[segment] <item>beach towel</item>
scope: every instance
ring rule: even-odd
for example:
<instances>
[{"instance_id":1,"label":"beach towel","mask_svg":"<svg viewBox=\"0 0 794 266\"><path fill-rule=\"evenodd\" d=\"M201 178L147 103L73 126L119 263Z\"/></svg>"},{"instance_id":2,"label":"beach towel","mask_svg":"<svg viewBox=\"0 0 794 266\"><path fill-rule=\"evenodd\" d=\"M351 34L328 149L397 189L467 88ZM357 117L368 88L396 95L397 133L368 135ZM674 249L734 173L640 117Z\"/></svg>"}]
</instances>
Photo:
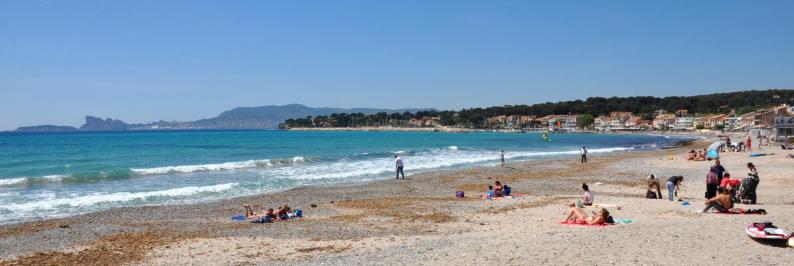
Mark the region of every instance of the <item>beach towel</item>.
<instances>
[{"instance_id":1,"label":"beach towel","mask_svg":"<svg viewBox=\"0 0 794 266\"><path fill-rule=\"evenodd\" d=\"M598 227L603 227L611 225L615 225L613 224L606 223L602 224L591 224L581 223L577 223L574 221L562 221L558 224L577 226Z\"/></svg>"},{"instance_id":2,"label":"beach towel","mask_svg":"<svg viewBox=\"0 0 794 266\"><path fill-rule=\"evenodd\" d=\"M618 220L614 220L615 224L628 224L632 223L639 222L639 220L629 219L616 219Z\"/></svg>"},{"instance_id":3,"label":"beach towel","mask_svg":"<svg viewBox=\"0 0 794 266\"><path fill-rule=\"evenodd\" d=\"M239 214L240 215L236 215L231 218L232 220L239 221L245 221L246 219L245 215Z\"/></svg>"},{"instance_id":4,"label":"beach towel","mask_svg":"<svg viewBox=\"0 0 794 266\"><path fill-rule=\"evenodd\" d=\"M515 199L522 198L527 196L527 194L524 194L514 193L509 196L497 197L492 197L486 194L484 195L480 195L481 198L488 200L498 200L511 199Z\"/></svg>"},{"instance_id":5,"label":"beach towel","mask_svg":"<svg viewBox=\"0 0 794 266\"><path fill-rule=\"evenodd\" d=\"M766 215L766 213L765 209L742 209L738 208L740 209L732 209L727 212L714 212L714 214L731 215Z\"/></svg>"}]
</instances>

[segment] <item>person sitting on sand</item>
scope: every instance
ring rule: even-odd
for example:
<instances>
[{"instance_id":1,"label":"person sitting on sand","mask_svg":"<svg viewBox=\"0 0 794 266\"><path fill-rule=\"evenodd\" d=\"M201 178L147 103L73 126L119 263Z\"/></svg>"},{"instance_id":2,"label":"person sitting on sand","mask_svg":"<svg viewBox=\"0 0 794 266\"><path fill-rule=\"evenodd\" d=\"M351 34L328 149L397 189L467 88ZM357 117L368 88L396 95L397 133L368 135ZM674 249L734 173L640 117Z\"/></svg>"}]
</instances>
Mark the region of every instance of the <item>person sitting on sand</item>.
<instances>
[{"instance_id":1,"label":"person sitting on sand","mask_svg":"<svg viewBox=\"0 0 794 266\"><path fill-rule=\"evenodd\" d=\"M561 223L571 223L593 225L604 224L611 221L609 212L605 208L601 208L598 212L593 211L592 216L588 217L580 207L572 206L567 216Z\"/></svg>"},{"instance_id":2,"label":"person sitting on sand","mask_svg":"<svg viewBox=\"0 0 794 266\"><path fill-rule=\"evenodd\" d=\"M733 203L731 199L730 192L726 189L721 187L717 189L718 194L714 197L705 201L706 207L701 212L707 212L712 208L719 212L729 212L733 207Z\"/></svg>"},{"instance_id":3,"label":"person sitting on sand","mask_svg":"<svg viewBox=\"0 0 794 266\"><path fill-rule=\"evenodd\" d=\"M662 198L659 179L657 179L653 174L648 177L646 181L647 187L646 198L651 198L656 199L658 196L658 199L662 199ZM655 191L654 193L654 189L655 187Z\"/></svg>"},{"instance_id":4,"label":"person sitting on sand","mask_svg":"<svg viewBox=\"0 0 794 266\"><path fill-rule=\"evenodd\" d=\"M592 206L594 201L594 197L592 193L592 192L589 191L589 188L587 184L585 183L582 184L582 189L584 192L584 196L582 200L583 205L586 206Z\"/></svg>"},{"instance_id":5,"label":"person sitting on sand","mask_svg":"<svg viewBox=\"0 0 794 266\"><path fill-rule=\"evenodd\" d=\"M501 183L500 181L495 181L493 187L492 192L492 196L495 197L500 197L504 196L504 187Z\"/></svg>"}]
</instances>

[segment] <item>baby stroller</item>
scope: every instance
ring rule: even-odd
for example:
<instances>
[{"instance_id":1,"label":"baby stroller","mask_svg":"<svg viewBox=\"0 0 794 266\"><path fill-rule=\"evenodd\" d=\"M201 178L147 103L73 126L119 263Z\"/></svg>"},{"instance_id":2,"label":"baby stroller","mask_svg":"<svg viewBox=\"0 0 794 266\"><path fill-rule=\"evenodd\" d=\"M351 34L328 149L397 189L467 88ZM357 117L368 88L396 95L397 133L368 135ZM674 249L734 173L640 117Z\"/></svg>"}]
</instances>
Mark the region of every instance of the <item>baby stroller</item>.
<instances>
[{"instance_id":1,"label":"baby stroller","mask_svg":"<svg viewBox=\"0 0 794 266\"><path fill-rule=\"evenodd\" d=\"M739 202L746 204L756 204L757 199L756 190L759 182L759 178L748 177L743 179L739 188L736 194L736 198L737 198Z\"/></svg>"}]
</instances>

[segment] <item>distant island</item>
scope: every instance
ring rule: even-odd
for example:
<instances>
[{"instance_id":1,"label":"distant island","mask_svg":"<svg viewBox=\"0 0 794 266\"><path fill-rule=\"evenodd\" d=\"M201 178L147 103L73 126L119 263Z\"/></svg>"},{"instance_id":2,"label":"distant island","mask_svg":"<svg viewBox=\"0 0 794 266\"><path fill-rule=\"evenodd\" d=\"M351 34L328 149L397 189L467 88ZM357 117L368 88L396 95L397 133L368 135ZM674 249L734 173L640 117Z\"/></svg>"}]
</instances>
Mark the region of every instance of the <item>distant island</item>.
<instances>
[{"instance_id":1,"label":"distant island","mask_svg":"<svg viewBox=\"0 0 794 266\"><path fill-rule=\"evenodd\" d=\"M74 127L68 126L45 125L41 125L37 126L18 127L15 131L20 132L69 132L78 131L78 129Z\"/></svg>"},{"instance_id":2,"label":"distant island","mask_svg":"<svg viewBox=\"0 0 794 266\"><path fill-rule=\"evenodd\" d=\"M78 128L67 126L46 125L19 127L14 132L58 132L81 131L117 131L140 130L187 130L210 129L277 129L280 123L288 119L312 116L330 115L336 113L357 113L372 114L382 112L396 112L400 113L409 112L416 112L426 110L434 110L429 108L423 109L418 108L398 109L354 108L350 109L340 108L314 108L299 104L291 104L281 106L273 105L254 107L240 107L220 113L217 117L186 122L174 121L161 121L139 124L127 124L121 120L109 118L105 119L89 115L85 117L85 123Z\"/></svg>"}]
</instances>

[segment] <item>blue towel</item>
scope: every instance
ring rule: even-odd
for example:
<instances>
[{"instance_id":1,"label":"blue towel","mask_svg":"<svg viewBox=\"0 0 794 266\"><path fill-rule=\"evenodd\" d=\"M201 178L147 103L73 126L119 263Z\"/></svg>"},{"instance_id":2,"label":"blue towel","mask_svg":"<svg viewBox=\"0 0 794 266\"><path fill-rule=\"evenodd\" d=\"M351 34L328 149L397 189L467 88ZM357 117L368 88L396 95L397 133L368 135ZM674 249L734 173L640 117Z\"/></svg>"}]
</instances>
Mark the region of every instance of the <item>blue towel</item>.
<instances>
[{"instance_id":1,"label":"blue towel","mask_svg":"<svg viewBox=\"0 0 794 266\"><path fill-rule=\"evenodd\" d=\"M246 219L247 218L243 215L236 215L231 218L232 220L241 221L245 221Z\"/></svg>"},{"instance_id":2,"label":"blue towel","mask_svg":"<svg viewBox=\"0 0 794 266\"><path fill-rule=\"evenodd\" d=\"M687 201L685 201L680 204L684 206L688 206L691 204Z\"/></svg>"},{"instance_id":3,"label":"blue towel","mask_svg":"<svg viewBox=\"0 0 794 266\"><path fill-rule=\"evenodd\" d=\"M613 221L617 224L627 224L635 222L639 222L638 220L628 219L618 219Z\"/></svg>"}]
</instances>

